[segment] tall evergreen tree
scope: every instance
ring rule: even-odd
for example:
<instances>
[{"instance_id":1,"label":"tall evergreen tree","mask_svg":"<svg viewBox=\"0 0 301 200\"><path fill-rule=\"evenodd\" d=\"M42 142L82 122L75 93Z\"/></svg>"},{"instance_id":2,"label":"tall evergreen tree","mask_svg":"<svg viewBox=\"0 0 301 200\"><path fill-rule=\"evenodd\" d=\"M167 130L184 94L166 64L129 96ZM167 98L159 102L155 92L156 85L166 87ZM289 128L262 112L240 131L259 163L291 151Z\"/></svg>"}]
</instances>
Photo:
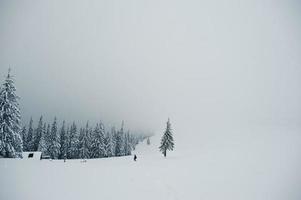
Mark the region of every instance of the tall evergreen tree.
<instances>
[{"instance_id":1,"label":"tall evergreen tree","mask_svg":"<svg viewBox=\"0 0 301 200\"><path fill-rule=\"evenodd\" d=\"M116 156L116 144L117 132L115 127L113 126L111 129L111 135L110 133L111 139L111 144L112 152L112 156Z\"/></svg>"},{"instance_id":2,"label":"tall evergreen tree","mask_svg":"<svg viewBox=\"0 0 301 200\"><path fill-rule=\"evenodd\" d=\"M174 148L174 142L172 132L170 120L168 118L166 129L161 139L161 144L159 148L160 150L164 156L165 157L166 157L167 151L167 150L171 150L171 152Z\"/></svg>"},{"instance_id":3,"label":"tall evergreen tree","mask_svg":"<svg viewBox=\"0 0 301 200\"><path fill-rule=\"evenodd\" d=\"M80 158L80 154L81 144L82 139L84 135L84 128L81 127L79 131L78 141L77 148L78 151L77 158Z\"/></svg>"},{"instance_id":4,"label":"tall evergreen tree","mask_svg":"<svg viewBox=\"0 0 301 200\"><path fill-rule=\"evenodd\" d=\"M52 125L49 139L50 144L49 145L49 149L50 157L53 159L58 159L58 158L60 151L60 146L57 128L57 121L56 116Z\"/></svg>"},{"instance_id":5,"label":"tall evergreen tree","mask_svg":"<svg viewBox=\"0 0 301 200\"><path fill-rule=\"evenodd\" d=\"M45 133L44 137L45 143L45 147L46 149L45 154L49 156L51 155L50 151L51 141L51 128L50 124L47 124L46 132Z\"/></svg>"},{"instance_id":6,"label":"tall evergreen tree","mask_svg":"<svg viewBox=\"0 0 301 200\"><path fill-rule=\"evenodd\" d=\"M87 141L88 151L89 153L88 158L91 158L92 156L92 144L91 146L92 142L93 134L92 135L93 131L92 127L87 127L89 128L86 128Z\"/></svg>"},{"instance_id":7,"label":"tall evergreen tree","mask_svg":"<svg viewBox=\"0 0 301 200\"><path fill-rule=\"evenodd\" d=\"M28 128L27 136L25 144L25 151L34 151L34 135L33 120L31 116Z\"/></svg>"},{"instance_id":8,"label":"tall evergreen tree","mask_svg":"<svg viewBox=\"0 0 301 200\"><path fill-rule=\"evenodd\" d=\"M125 134L124 139L124 155L131 155L131 152L132 148L131 150L130 139L130 135L129 131Z\"/></svg>"},{"instance_id":9,"label":"tall evergreen tree","mask_svg":"<svg viewBox=\"0 0 301 200\"><path fill-rule=\"evenodd\" d=\"M91 152L92 158L101 158L105 156L105 132L103 124L100 122L101 123L97 124L93 132L91 144Z\"/></svg>"},{"instance_id":10,"label":"tall evergreen tree","mask_svg":"<svg viewBox=\"0 0 301 200\"><path fill-rule=\"evenodd\" d=\"M120 130L116 132L118 133L115 134L115 156L123 156L124 154L124 140L123 142L124 136L124 132L123 130L124 122L122 122L122 125Z\"/></svg>"},{"instance_id":11,"label":"tall evergreen tree","mask_svg":"<svg viewBox=\"0 0 301 200\"><path fill-rule=\"evenodd\" d=\"M23 143L23 151L27 150L26 149L26 145L27 131L26 126L23 126L22 130L21 131L21 135Z\"/></svg>"},{"instance_id":12,"label":"tall evergreen tree","mask_svg":"<svg viewBox=\"0 0 301 200\"><path fill-rule=\"evenodd\" d=\"M63 159L66 155L67 157L67 144L68 146L67 140L68 142L67 137L65 125L65 121L64 120L61 128L60 131L60 150L59 159Z\"/></svg>"},{"instance_id":13,"label":"tall evergreen tree","mask_svg":"<svg viewBox=\"0 0 301 200\"><path fill-rule=\"evenodd\" d=\"M14 141L13 145L15 149L16 153L16 157L18 157L22 158L23 147L23 143L22 138L20 134L20 131L18 131L14 136Z\"/></svg>"},{"instance_id":14,"label":"tall evergreen tree","mask_svg":"<svg viewBox=\"0 0 301 200\"><path fill-rule=\"evenodd\" d=\"M33 151L37 151L39 146L40 141L42 136L43 128L43 116L41 116L38 123L38 126L34 133L33 142Z\"/></svg>"},{"instance_id":15,"label":"tall evergreen tree","mask_svg":"<svg viewBox=\"0 0 301 200\"><path fill-rule=\"evenodd\" d=\"M105 157L111 157L114 155L113 151L114 153L112 141L112 137L110 133L111 132L107 132L106 136L105 137L105 141L104 139L105 143Z\"/></svg>"},{"instance_id":16,"label":"tall evergreen tree","mask_svg":"<svg viewBox=\"0 0 301 200\"><path fill-rule=\"evenodd\" d=\"M66 131L66 135L65 148L65 153L63 157L64 159L68 159L69 148L70 146L69 147L70 135L70 127L68 126Z\"/></svg>"},{"instance_id":17,"label":"tall evergreen tree","mask_svg":"<svg viewBox=\"0 0 301 200\"><path fill-rule=\"evenodd\" d=\"M70 128L68 142L69 143L68 146L68 151L67 158L69 159L73 159L78 158L78 153L79 155L78 148L78 144L79 144L77 132L77 128L75 123L74 121Z\"/></svg>"},{"instance_id":18,"label":"tall evergreen tree","mask_svg":"<svg viewBox=\"0 0 301 200\"><path fill-rule=\"evenodd\" d=\"M131 135L130 134L130 139L131 149L134 150L135 150L136 145L138 144L138 140L137 136Z\"/></svg>"},{"instance_id":19,"label":"tall evergreen tree","mask_svg":"<svg viewBox=\"0 0 301 200\"><path fill-rule=\"evenodd\" d=\"M79 143L80 148L79 151L79 157L84 160L88 159L90 154L89 149L89 126L87 121L86 128L84 129L82 129Z\"/></svg>"},{"instance_id":20,"label":"tall evergreen tree","mask_svg":"<svg viewBox=\"0 0 301 200\"><path fill-rule=\"evenodd\" d=\"M44 123L41 134L41 137L39 141L38 147L38 151L42 152L42 154L46 154L46 155L48 154L47 150L48 150L46 138L48 137L46 136L47 132L46 123Z\"/></svg>"},{"instance_id":21,"label":"tall evergreen tree","mask_svg":"<svg viewBox=\"0 0 301 200\"><path fill-rule=\"evenodd\" d=\"M22 152L22 139L20 135L21 128L20 127L20 121L21 117L19 107L18 101L19 97L16 94L16 89L14 85L14 81L11 75L10 74L10 69L3 85L0 90L0 155L4 157L16 157L21 156Z\"/></svg>"}]
</instances>

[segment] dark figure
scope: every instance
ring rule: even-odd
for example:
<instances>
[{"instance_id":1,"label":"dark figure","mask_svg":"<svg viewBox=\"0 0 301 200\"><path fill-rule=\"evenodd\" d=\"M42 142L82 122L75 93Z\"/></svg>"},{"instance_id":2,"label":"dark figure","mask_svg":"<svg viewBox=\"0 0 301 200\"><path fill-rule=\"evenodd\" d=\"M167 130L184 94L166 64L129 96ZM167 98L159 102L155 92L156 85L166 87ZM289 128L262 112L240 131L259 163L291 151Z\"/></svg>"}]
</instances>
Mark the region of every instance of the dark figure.
<instances>
[{"instance_id":1,"label":"dark figure","mask_svg":"<svg viewBox=\"0 0 301 200\"><path fill-rule=\"evenodd\" d=\"M134 161L138 160L137 159L136 153L134 156Z\"/></svg>"}]
</instances>

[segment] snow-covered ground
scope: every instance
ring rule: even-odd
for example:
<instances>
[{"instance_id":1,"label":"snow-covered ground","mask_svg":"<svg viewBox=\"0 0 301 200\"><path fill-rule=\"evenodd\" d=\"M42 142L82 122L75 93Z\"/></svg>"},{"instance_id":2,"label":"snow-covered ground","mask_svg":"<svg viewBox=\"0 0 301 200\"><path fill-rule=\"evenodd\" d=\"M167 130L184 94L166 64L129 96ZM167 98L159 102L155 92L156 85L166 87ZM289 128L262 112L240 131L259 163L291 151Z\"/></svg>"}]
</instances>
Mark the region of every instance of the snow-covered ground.
<instances>
[{"instance_id":1,"label":"snow-covered ground","mask_svg":"<svg viewBox=\"0 0 301 200\"><path fill-rule=\"evenodd\" d=\"M158 152L159 140L159 135L151 138L151 145L147 146L145 142L137 146L136 153L139 159L135 163L132 156L126 157L89 160L85 163L75 160L65 162L61 161L38 161L6 159L0 159L0 200L42 200L63 199L78 200L101 199L108 200L112 199L145 200L183 200L187 199L214 200L297 200L301 198L301 173L300 159L301 139L299 132L279 132L272 134L256 134L256 137L251 134L242 136L238 133L226 138L212 138L205 141L192 139L190 146L188 142L184 145L179 138L175 137L177 148L165 158Z\"/></svg>"}]
</instances>

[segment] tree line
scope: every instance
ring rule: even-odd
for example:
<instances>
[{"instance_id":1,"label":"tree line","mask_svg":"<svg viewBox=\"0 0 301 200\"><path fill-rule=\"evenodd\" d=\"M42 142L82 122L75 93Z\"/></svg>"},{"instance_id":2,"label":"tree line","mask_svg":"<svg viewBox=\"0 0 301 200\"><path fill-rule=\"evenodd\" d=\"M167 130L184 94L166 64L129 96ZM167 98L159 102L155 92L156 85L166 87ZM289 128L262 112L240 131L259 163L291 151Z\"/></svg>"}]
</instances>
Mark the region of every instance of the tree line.
<instances>
[{"instance_id":1,"label":"tree line","mask_svg":"<svg viewBox=\"0 0 301 200\"><path fill-rule=\"evenodd\" d=\"M14 80L9 71L4 82L0 88L0 157L14 158L15 157L22 157L22 151L41 151L44 155L48 155L53 159L74 159L81 158L83 159L130 155L132 151L139 142L146 137L142 135L138 136L124 130L124 126L123 122L120 129L112 127L110 131L106 131L103 123L99 122L93 127L87 123L85 127L78 127L74 122L69 126L63 121L60 128L56 117L51 125L44 122L42 115L40 118L36 127L34 127L32 118L27 128L25 127L21 128L21 116L18 102L20 98L16 93L16 89L14 85Z\"/></svg>"},{"instance_id":2,"label":"tree line","mask_svg":"<svg viewBox=\"0 0 301 200\"><path fill-rule=\"evenodd\" d=\"M107 132L102 122L97 123L94 127L87 122L85 127L78 128L74 121L69 127L64 120L59 127L57 118L55 118L51 125L43 122L43 116L41 116L36 127L34 127L33 119L31 118L28 126L22 128L21 135L23 143L23 151L39 151L46 155L50 156L53 159L84 159L131 155L132 150L134 150L139 141L144 139L144 136L131 134L127 131L124 130L124 124L123 122L119 130L113 127Z\"/></svg>"}]
</instances>

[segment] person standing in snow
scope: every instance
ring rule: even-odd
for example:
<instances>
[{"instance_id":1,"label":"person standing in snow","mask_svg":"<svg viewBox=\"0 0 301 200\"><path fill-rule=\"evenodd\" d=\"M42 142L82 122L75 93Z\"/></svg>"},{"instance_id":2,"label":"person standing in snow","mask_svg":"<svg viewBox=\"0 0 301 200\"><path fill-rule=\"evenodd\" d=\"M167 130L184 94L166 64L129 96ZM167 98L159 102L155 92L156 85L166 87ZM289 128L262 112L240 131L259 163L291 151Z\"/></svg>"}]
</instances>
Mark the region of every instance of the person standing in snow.
<instances>
[{"instance_id":1,"label":"person standing in snow","mask_svg":"<svg viewBox=\"0 0 301 200\"><path fill-rule=\"evenodd\" d=\"M134 161L138 160L137 159L136 153L134 156Z\"/></svg>"}]
</instances>

